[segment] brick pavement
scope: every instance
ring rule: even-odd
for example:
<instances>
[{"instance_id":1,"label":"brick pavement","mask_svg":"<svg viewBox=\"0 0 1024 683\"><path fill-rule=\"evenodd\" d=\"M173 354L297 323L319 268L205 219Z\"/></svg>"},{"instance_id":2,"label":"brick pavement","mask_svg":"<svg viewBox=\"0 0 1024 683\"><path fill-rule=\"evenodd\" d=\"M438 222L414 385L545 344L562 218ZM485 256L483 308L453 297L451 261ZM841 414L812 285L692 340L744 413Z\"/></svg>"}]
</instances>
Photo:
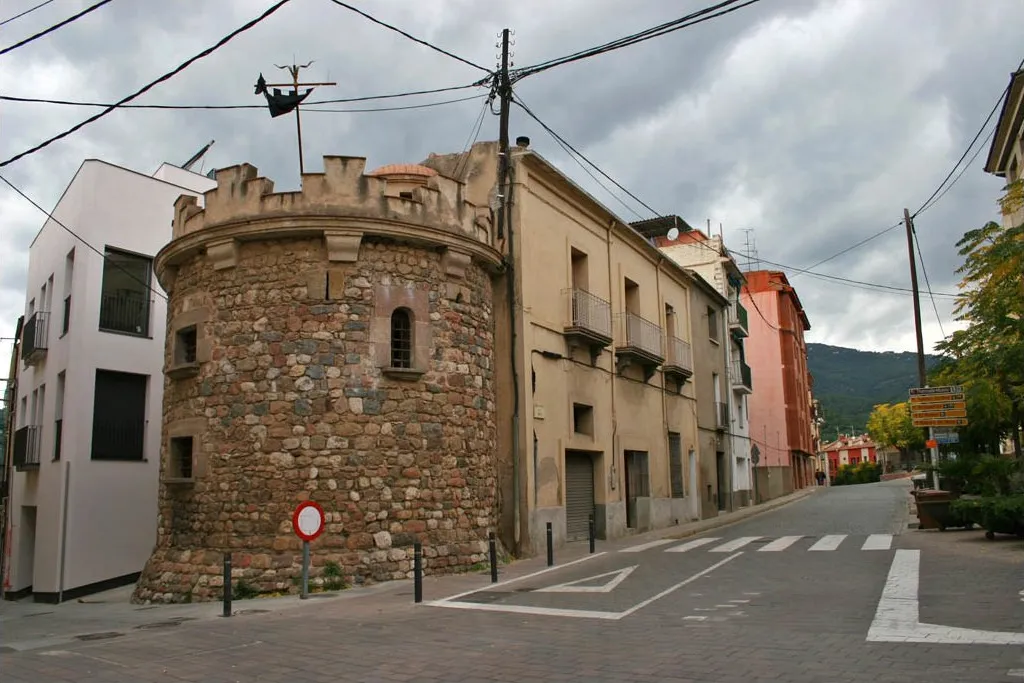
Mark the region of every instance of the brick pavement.
<instances>
[{"instance_id":1,"label":"brick pavement","mask_svg":"<svg viewBox=\"0 0 1024 683\"><path fill-rule=\"evenodd\" d=\"M1006 672L1024 667L1020 648L864 642L895 548L920 546L923 554L922 592L934 591L922 612L943 601L951 604L954 589L970 596L978 576L995 576L982 592L1019 591L1002 572L1011 566L1007 561L979 554L942 555L939 535L928 537L911 534L898 537L892 550L862 551L855 545L818 554L795 548L773 554L747 549L733 561L624 619L609 621L414 606L405 587L366 598L312 600L300 608L222 619L200 620L165 629L133 633L103 641L68 644L54 649L0 655L3 679L12 683L72 680L87 683L118 681L287 681L291 683L355 681L402 681L432 683L463 681L532 683L541 681L755 683L767 682L824 683L911 681L990 683L1011 681ZM837 515L832 525L841 533L849 524L838 521L859 496L862 504L878 493L864 488L864 492L831 492L774 512L774 527L789 526L793 534L821 534L830 497ZM656 581L682 580L694 569L717 561L706 552L672 556L656 548L627 560L651 568ZM755 519L714 534L733 538L764 531L764 521ZM938 568L955 562L964 584L935 582ZM481 585L480 576L434 582L437 589ZM858 531L884 534L891 521L879 519ZM985 622L966 599L957 604L965 617ZM559 570L547 575L552 584L576 571Z\"/></svg>"}]
</instances>

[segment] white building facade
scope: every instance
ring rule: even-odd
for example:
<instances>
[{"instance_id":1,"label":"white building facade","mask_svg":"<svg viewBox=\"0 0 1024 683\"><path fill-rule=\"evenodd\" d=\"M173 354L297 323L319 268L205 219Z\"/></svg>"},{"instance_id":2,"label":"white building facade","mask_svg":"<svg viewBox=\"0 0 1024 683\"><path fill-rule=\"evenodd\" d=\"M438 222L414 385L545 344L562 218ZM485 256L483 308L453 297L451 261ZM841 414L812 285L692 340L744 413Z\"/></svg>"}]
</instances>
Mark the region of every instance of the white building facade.
<instances>
[{"instance_id":1,"label":"white building facade","mask_svg":"<svg viewBox=\"0 0 1024 683\"><path fill-rule=\"evenodd\" d=\"M27 291L13 421L10 504L8 508L4 590L9 599L32 594L37 602L58 602L136 580L155 543L161 428L166 297L152 273L152 257L170 240L174 201L182 194L199 195L217 185L212 179L164 163L151 177L94 159L83 163L53 211L30 246Z\"/></svg>"},{"instance_id":2,"label":"white building facade","mask_svg":"<svg viewBox=\"0 0 1024 683\"><path fill-rule=\"evenodd\" d=\"M744 339L748 336L748 312L739 300L744 278L736 262L726 249L720 236L709 236L700 230L692 228L676 217L674 231L656 240L660 251L675 262L696 272L729 300L728 319L728 337L725 341L730 390L727 395L732 459L730 477L732 498L731 509L753 505L751 442L746 398L753 392L751 370L745 359Z\"/></svg>"}]
</instances>

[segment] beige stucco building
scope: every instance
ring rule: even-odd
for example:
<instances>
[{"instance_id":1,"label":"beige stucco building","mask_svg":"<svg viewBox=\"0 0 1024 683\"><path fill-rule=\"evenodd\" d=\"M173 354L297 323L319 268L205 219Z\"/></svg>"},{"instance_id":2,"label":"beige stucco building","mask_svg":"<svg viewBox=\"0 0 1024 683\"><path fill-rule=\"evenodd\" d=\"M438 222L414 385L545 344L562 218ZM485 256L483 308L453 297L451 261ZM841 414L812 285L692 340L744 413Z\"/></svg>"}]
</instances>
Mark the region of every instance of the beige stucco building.
<instances>
[{"instance_id":1,"label":"beige stucco building","mask_svg":"<svg viewBox=\"0 0 1024 683\"><path fill-rule=\"evenodd\" d=\"M511 243L514 263L514 310L496 294L508 283L495 281L495 371L498 407L500 531L504 543L525 553L543 551L547 523L551 523L556 544L586 538L591 514L599 537L611 538L679 523L701 515L699 492L706 489L706 468L698 467L697 402L691 346L694 316L690 314L696 279L658 251L654 245L565 176L520 138L511 153L512 205L508 234L498 236L497 247L507 254ZM497 143L476 143L467 154L433 155L422 164L467 182L466 198L474 204L496 206Z\"/></svg>"},{"instance_id":2,"label":"beige stucco building","mask_svg":"<svg viewBox=\"0 0 1024 683\"><path fill-rule=\"evenodd\" d=\"M1024 224L1024 70L1020 70L1011 75L1008 91L1004 99L985 167L985 172L1007 179L1008 192L1002 200L1003 226L1009 228Z\"/></svg>"}]
</instances>

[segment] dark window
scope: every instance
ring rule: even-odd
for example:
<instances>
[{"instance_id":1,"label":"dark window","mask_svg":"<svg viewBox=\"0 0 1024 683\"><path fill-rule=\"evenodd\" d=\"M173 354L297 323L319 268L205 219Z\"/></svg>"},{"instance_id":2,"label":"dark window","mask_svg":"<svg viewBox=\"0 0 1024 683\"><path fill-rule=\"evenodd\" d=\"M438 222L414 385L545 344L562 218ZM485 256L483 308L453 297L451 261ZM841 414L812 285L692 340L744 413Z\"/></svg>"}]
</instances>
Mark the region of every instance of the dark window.
<instances>
[{"instance_id":1,"label":"dark window","mask_svg":"<svg viewBox=\"0 0 1024 683\"><path fill-rule=\"evenodd\" d=\"M173 437L170 439L169 468L169 477L179 479L191 479L193 475L193 437L189 436Z\"/></svg>"},{"instance_id":2,"label":"dark window","mask_svg":"<svg viewBox=\"0 0 1024 683\"><path fill-rule=\"evenodd\" d=\"M719 341L718 319L716 310L714 308L708 307L707 312L709 332L709 338L715 341Z\"/></svg>"},{"instance_id":3,"label":"dark window","mask_svg":"<svg viewBox=\"0 0 1024 683\"><path fill-rule=\"evenodd\" d=\"M413 347L412 332L412 320L409 311L405 309L397 309L392 313L391 320L391 367L398 368L411 368Z\"/></svg>"},{"instance_id":4,"label":"dark window","mask_svg":"<svg viewBox=\"0 0 1024 683\"><path fill-rule=\"evenodd\" d=\"M91 458L99 460L142 460L144 456L145 418L148 377L143 375L101 370L96 370Z\"/></svg>"},{"instance_id":5,"label":"dark window","mask_svg":"<svg viewBox=\"0 0 1024 683\"><path fill-rule=\"evenodd\" d=\"M105 252L99 326L101 330L144 336L149 335L150 297L150 289L152 262L151 258L108 249Z\"/></svg>"},{"instance_id":6,"label":"dark window","mask_svg":"<svg viewBox=\"0 0 1024 683\"><path fill-rule=\"evenodd\" d=\"M178 330L175 334L174 359L175 365L193 364L197 362L197 327L193 325Z\"/></svg>"},{"instance_id":7,"label":"dark window","mask_svg":"<svg viewBox=\"0 0 1024 683\"><path fill-rule=\"evenodd\" d=\"M685 493L683 477L683 458L681 438L680 433L669 432L668 436L669 446L671 498L681 498L685 497Z\"/></svg>"},{"instance_id":8,"label":"dark window","mask_svg":"<svg viewBox=\"0 0 1024 683\"><path fill-rule=\"evenodd\" d=\"M399 193L400 198L407 199L413 199L413 193L410 191L403 191Z\"/></svg>"},{"instance_id":9,"label":"dark window","mask_svg":"<svg viewBox=\"0 0 1024 683\"><path fill-rule=\"evenodd\" d=\"M64 335L69 331L72 299L71 295L68 295L64 301L63 311L62 330L61 334Z\"/></svg>"},{"instance_id":10,"label":"dark window","mask_svg":"<svg viewBox=\"0 0 1024 683\"><path fill-rule=\"evenodd\" d=\"M593 407L585 404L573 403L573 432L593 436L594 432L594 426Z\"/></svg>"}]
</instances>

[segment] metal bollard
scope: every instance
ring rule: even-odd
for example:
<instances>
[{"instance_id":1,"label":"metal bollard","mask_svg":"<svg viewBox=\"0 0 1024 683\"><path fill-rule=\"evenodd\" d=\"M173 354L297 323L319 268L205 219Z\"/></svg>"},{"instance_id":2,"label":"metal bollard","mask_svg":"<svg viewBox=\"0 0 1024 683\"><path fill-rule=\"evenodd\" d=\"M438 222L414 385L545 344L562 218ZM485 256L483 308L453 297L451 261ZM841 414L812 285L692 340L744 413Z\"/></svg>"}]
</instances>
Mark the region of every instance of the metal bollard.
<instances>
[{"instance_id":1,"label":"metal bollard","mask_svg":"<svg viewBox=\"0 0 1024 683\"><path fill-rule=\"evenodd\" d=\"M547 557L547 566L553 566L554 562L553 553L553 536L552 523L549 521L546 525Z\"/></svg>"},{"instance_id":2,"label":"metal bollard","mask_svg":"<svg viewBox=\"0 0 1024 683\"><path fill-rule=\"evenodd\" d=\"M489 534L489 557L491 578L491 582L495 584L498 580L498 575L497 556L495 532L491 531Z\"/></svg>"},{"instance_id":3,"label":"metal bollard","mask_svg":"<svg viewBox=\"0 0 1024 683\"><path fill-rule=\"evenodd\" d=\"M421 603L423 595L422 584L422 545L418 542L414 544L414 603Z\"/></svg>"},{"instance_id":4,"label":"metal bollard","mask_svg":"<svg viewBox=\"0 0 1024 683\"><path fill-rule=\"evenodd\" d=\"M232 562L230 553L225 553L223 560L223 617L228 617L232 616L232 582L231 578L232 570Z\"/></svg>"},{"instance_id":5,"label":"metal bollard","mask_svg":"<svg viewBox=\"0 0 1024 683\"><path fill-rule=\"evenodd\" d=\"M592 555L595 551L596 539L596 526L594 518L592 514L589 519L589 551Z\"/></svg>"}]
</instances>

